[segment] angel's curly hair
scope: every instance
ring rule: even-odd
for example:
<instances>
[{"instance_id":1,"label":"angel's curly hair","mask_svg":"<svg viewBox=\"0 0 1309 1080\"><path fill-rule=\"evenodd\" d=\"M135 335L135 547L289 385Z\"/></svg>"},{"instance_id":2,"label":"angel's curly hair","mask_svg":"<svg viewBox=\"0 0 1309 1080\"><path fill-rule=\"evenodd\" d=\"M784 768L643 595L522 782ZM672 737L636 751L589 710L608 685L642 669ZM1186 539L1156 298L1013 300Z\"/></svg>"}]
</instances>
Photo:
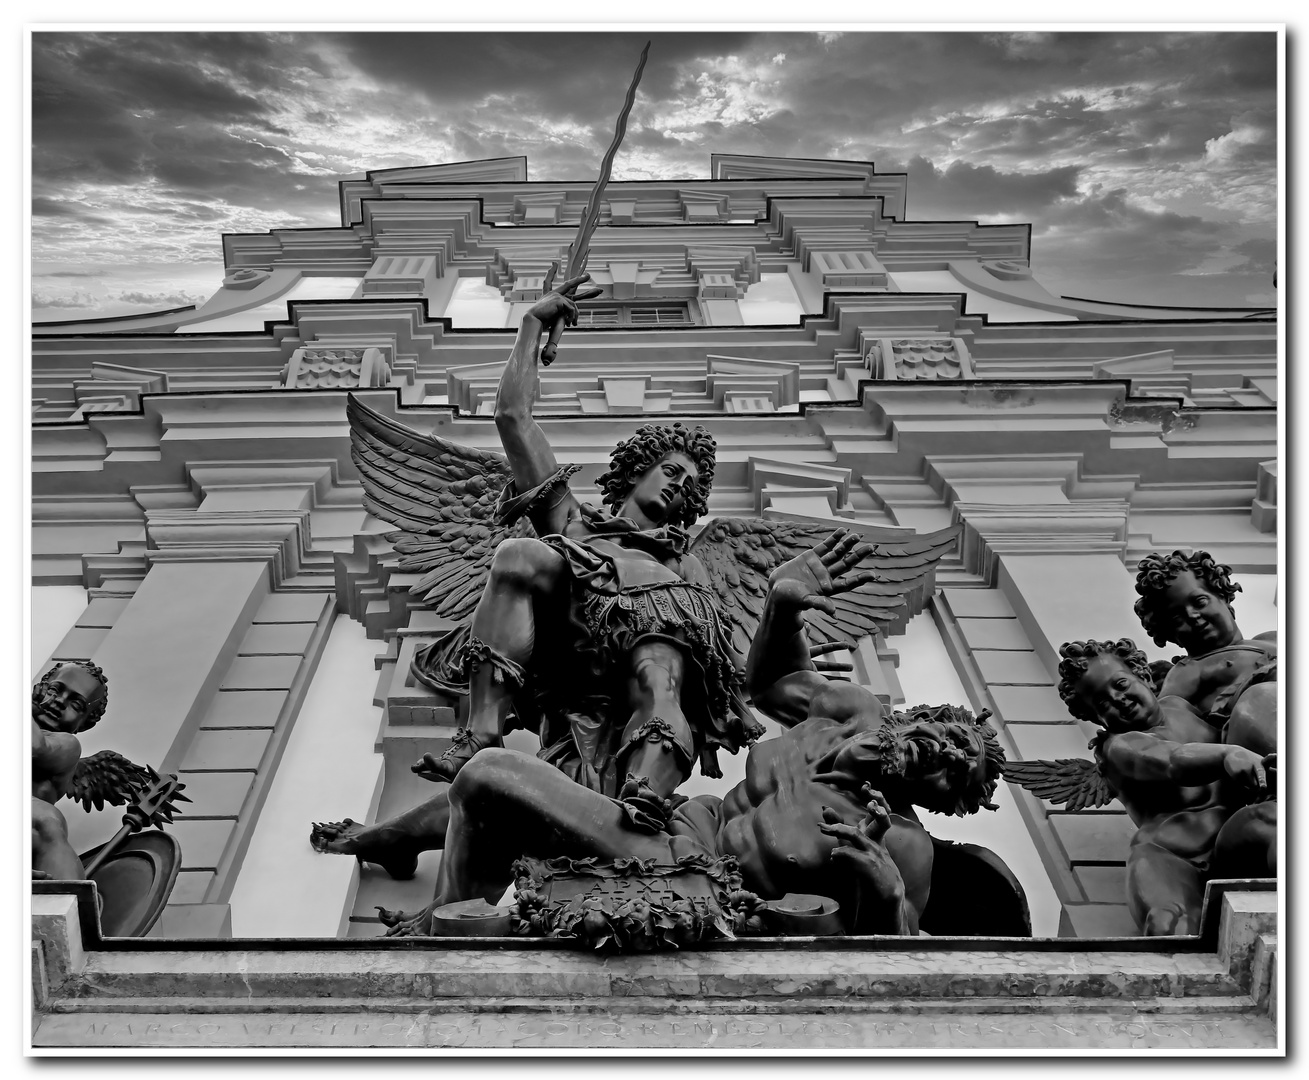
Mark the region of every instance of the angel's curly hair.
<instances>
[{"instance_id":1,"label":"angel's curly hair","mask_svg":"<svg viewBox=\"0 0 1309 1080\"><path fill-rule=\"evenodd\" d=\"M1059 647L1060 656L1058 693L1072 715L1076 718L1100 724L1098 716L1078 699L1077 688L1093 660L1100 656L1111 656L1117 658L1148 687L1155 689L1154 672L1145 653L1130 638L1122 638L1115 641L1098 641L1094 640L1067 642Z\"/></svg>"},{"instance_id":2,"label":"angel's curly hair","mask_svg":"<svg viewBox=\"0 0 1309 1080\"><path fill-rule=\"evenodd\" d=\"M94 726L103 716L108 704L108 685L107 678L101 668L89 660L69 660L56 662L33 687L33 702L38 700L52 680L56 672L65 667L77 667L82 669L100 682L103 692L98 701L88 702L87 715L82 730L84 731Z\"/></svg>"},{"instance_id":3,"label":"angel's curly hair","mask_svg":"<svg viewBox=\"0 0 1309 1080\"><path fill-rule=\"evenodd\" d=\"M1230 579L1231 567L1217 563L1208 552L1198 551L1188 554L1176 549L1171 555L1166 556L1156 553L1149 554L1139 562L1135 588L1140 597L1135 603L1134 609L1142 625L1155 644L1162 647L1169 642L1170 627L1163 603L1163 593L1180 573L1189 572L1212 593L1222 598L1230 607L1241 586Z\"/></svg>"},{"instance_id":4,"label":"angel's curly hair","mask_svg":"<svg viewBox=\"0 0 1309 1080\"><path fill-rule=\"evenodd\" d=\"M611 468L596 480L603 492L603 503L616 513L634 488L642 475L673 453L683 453L694 462L698 471L698 480L694 488L686 494L678 513L668 523L688 527L706 512L716 464L716 443L709 431L701 426L688 428L680 423L671 425L643 425L632 437L618 444L611 455Z\"/></svg>"},{"instance_id":5,"label":"angel's curly hair","mask_svg":"<svg viewBox=\"0 0 1309 1080\"><path fill-rule=\"evenodd\" d=\"M988 708L975 716L970 710L961 706L947 704L938 706L919 705L903 710L893 710L888 720L888 727L898 728L923 723L959 724L970 727L980 735L983 743L985 768L984 779L979 780L970 776L968 783L956 793L957 799L954 813L959 816L975 813L984 808L995 811L999 808L991 801L1006 765L1005 751L998 741L996 732L987 721L991 714Z\"/></svg>"}]
</instances>

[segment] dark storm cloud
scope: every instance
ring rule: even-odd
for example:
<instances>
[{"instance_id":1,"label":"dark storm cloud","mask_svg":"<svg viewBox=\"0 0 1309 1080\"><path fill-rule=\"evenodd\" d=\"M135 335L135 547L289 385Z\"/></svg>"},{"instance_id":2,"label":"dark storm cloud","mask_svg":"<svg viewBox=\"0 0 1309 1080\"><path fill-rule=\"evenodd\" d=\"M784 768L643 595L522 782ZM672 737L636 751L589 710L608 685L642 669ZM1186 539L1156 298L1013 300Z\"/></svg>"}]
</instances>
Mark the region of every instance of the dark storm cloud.
<instances>
[{"instance_id":1,"label":"dark storm cloud","mask_svg":"<svg viewBox=\"0 0 1309 1080\"><path fill-rule=\"evenodd\" d=\"M112 224L111 220L93 212L83 204L53 199L41 196L34 196L31 203L31 212L34 217L75 219L82 223L103 225Z\"/></svg>"},{"instance_id":2,"label":"dark storm cloud","mask_svg":"<svg viewBox=\"0 0 1309 1080\"><path fill-rule=\"evenodd\" d=\"M1031 222L1036 263L1083 279L1076 292L1095 296L1098 282L1122 282L1125 264L1148 273L1202 274L1212 297L1211 255L1217 250L1245 283L1268 267L1276 201L1276 35L1269 33L709 33L427 33L36 33L32 45L33 250L48 263L213 259L221 233L336 222L338 180L373 169L503 156L526 156L533 181L593 178L641 46L652 35L652 49L617 170L618 177L703 178L712 152L875 161L879 172L909 173L909 218Z\"/></svg>"},{"instance_id":3,"label":"dark storm cloud","mask_svg":"<svg viewBox=\"0 0 1309 1080\"><path fill-rule=\"evenodd\" d=\"M1235 254L1244 256L1245 262L1233 268L1235 272L1257 274L1272 274L1277 268L1277 242L1272 239L1255 238L1236 245L1232 250Z\"/></svg>"},{"instance_id":4,"label":"dark storm cloud","mask_svg":"<svg viewBox=\"0 0 1309 1080\"><path fill-rule=\"evenodd\" d=\"M628 85L645 41L653 42L641 84L642 93L657 99L670 96L679 78L678 65L702 56L716 57L747 46L755 36L747 33L694 33L663 34L568 31L494 34L451 31L437 33L396 35L372 33L323 35L323 41L339 45L357 67L383 84L421 93L431 105L476 103L491 95L519 99L524 107L597 123L613 118L614 105Z\"/></svg>"},{"instance_id":5,"label":"dark storm cloud","mask_svg":"<svg viewBox=\"0 0 1309 1080\"><path fill-rule=\"evenodd\" d=\"M39 33L32 36L33 180L36 189L70 183L131 184L154 180L199 197L232 196L247 206L287 208L303 201L295 184L303 182L297 163L273 143L287 132L278 122L269 95L290 85L276 54L277 36L254 34L85 34Z\"/></svg>"},{"instance_id":6,"label":"dark storm cloud","mask_svg":"<svg viewBox=\"0 0 1309 1080\"><path fill-rule=\"evenodd\" d=\"M1200 242L1223 232L1225 227L1222 223L1193 215L1184 215L1171 211L1154 211L1136 204L1125 189L1117 189L1084 198L1062 202L1043 216L1043 228L1064 228L1075 227L1080 231L1118 229L1147 233L1153 236L1167 236L1167 243L1174 244L1191 240Z\"/></svg>"},{"instance_id":7,"label":"dark storm cloud","mask_svg":"<svg viewBox=\"0 0 1309 1080\"><path fill-rule=\"evenodd\" d=\"M934 214L972 215L1041 210L1058 200L1077 196L1080 166L1065 166L1041 172L1023 173L1005 173L989 165L975 166L957 160L943 170L921 157L914 157L903 171L908 173L910 199L919 212L928 211Z\"/></svg>"},{"instance_id":8,"label":"dark storm cloud","mask_svg":"<svg viewBox=\"0 0 1309 1080\"><path fill-rule=\"evenodd\" d=\"M33 35L33 119L52 120L43 110L83 88L82 97L102 101L106 108L143 109L163 118L205 119L218 122L257 121L268 114L257 93L280 85L273 38L258 34L144 34L127 32L108 34L37 33ZM237 79L249 87L233 85Z\"/></svg>"}]
</instances>

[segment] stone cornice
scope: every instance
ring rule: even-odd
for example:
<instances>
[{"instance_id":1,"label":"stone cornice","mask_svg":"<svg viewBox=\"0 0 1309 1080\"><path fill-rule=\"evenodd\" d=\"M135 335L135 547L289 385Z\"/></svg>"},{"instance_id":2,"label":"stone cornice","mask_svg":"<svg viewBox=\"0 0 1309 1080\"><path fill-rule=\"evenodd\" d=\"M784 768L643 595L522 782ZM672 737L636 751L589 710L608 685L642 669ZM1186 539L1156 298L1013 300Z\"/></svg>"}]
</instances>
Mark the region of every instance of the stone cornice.
<instances>
[{"instance_id":1,"label":"stone cornice","mask_svg":"<svg viewBox=\"0 0 1309 1080\"><path fill-rule=\"evenodd\" d=\"M1122 559L1126 553L1129 506L1127 499L1090 499L1054 505L989 504L957 501L953 505L952 521L964 525L960 547L963 566L993 586L996 581L997 556L1001 554L1039 555L1044 554L1077 555L1108 553Z\"/></svg>"},{"instance_id":2,"label":"stone cornice","mask_svg":"<svg viewBox=\"0 0 1309 1080\"><path fill-rule=\"evenodd\" d=\"M276 588L285 580L296 575L310 545L309 510L283 511L251 510L210 512L165 510L147 511L146 528L150 548L143 554L150 565L168 562L201 562L264 561L269 564L272 588Z\"/></svg>"}]
</instances>

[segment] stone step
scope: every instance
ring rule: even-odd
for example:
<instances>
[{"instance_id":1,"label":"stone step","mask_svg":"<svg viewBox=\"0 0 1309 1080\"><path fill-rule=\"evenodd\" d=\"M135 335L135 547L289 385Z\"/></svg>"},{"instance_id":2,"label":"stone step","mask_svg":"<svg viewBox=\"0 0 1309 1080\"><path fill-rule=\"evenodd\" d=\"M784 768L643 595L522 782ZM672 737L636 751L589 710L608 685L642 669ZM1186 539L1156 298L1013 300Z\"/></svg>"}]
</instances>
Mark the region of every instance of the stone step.
<instances>
[{"instance_id":1,"label":"stone step","mask_svg":"<svg viewBox=\"0 0 1309 1080\"><path fill-rule=\"evenodd\" d=\"M951 1010L907 1012L881 1008L833 1012L828 1003L771 1014L746 1011L640 1011L621 1007L593 1015L567 1009L523 1015L495 1008L485 1013L463 1007L414 1011L329 1012L321 1008L257 1016L240 1012L181 1014L170 1006L153 1013L58 1012L42 1015L33 1032L33 1048L294 1048L298 1047L493 1048L532 1050L591 1048L619 1051L667 1047L679 1050L816 1049L1001 1049L1006 1051L1068 1049L1155 1051L1165 1054L1198 1049L1229 1051L1276 1050L1277 1038L1270 1018L1252 1011L1215 1013L1199 1010L1136 1015L1117 1010L1064 1011L1052 1015L988 1012L954 1001Z\"/></svg>"},{"instance_id":2,"label":"stone step","mask_svg":"<svg viewBox=\"0 0 1309 1080\"><path fill-rule=\"evenodd\" d=\"M230 997L162 997L153 995L54 999L45 1006L51 1014L144 1016L165 1013L180 1015L224 1014L249 1016L290 1015L310 1011L317 1014L419 1014L450 1007L452 1002L402 996L334 996L330 999L260 996L234 1000ZM738 998L626 996L617 999L623 1012L638 1015L650 1014L773 1015L798 1011L840 1015L875 1011L898 1014L955 1015L961 1008L960 998L950 997L873 1001L863 997L800 996L742 1000ZM1257 1007L1248 994L1112 1000L1065 995L1033 997L969 996L965 1008L977 1014L1034 1015L1093 1012L1122 1016L1249 1013ZM586 1016L613 1013L616 999L557 996L504 998L459 997L458 1007L469 1012L490 1012L527 1016L537 1014Z\"/></svg>"},{"instance_id":3,"label":"stone step","mask_svg":"<svg viewBox=\"0 0 1309 1080\"><path fill-rule=\"evenodd\" d=\"M460 947L368 948L274 952L261 950L101 951L87 954L84 967L56 989L53 1000L136 997L281 998L351 997L420 999L548 997L570 996L611 1000L658 994L669 998L782 999L798 996L892 1001L989 997L1042 998L1067 996L1102 1002L1150 999L1226 997L1246 992L1214 954L1197 952L1020 950L1000 951L962 949L933 952L870 948L767 948L751 943L741 948L614 958L549 948L497 949Z\"/></svg>"}]
</instances>

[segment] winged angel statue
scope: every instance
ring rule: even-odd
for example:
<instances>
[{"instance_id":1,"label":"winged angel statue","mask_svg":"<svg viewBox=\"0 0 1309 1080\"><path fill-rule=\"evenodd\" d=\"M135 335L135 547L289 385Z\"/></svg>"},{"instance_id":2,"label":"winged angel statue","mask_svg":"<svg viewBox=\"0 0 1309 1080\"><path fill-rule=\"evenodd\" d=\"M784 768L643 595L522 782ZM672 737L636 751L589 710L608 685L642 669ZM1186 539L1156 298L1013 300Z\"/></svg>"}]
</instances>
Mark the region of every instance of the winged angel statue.
<instances>
[{"instance_id":1,"label":"winged angel statue","mask_svg":"<svg viewBox=\"0 0 1309 1080\"><path fill-rule=\"evenodd\" d=\"M69 844L66 821L55 805L66 796L82 804L85 811L134 803L162 779L151 767L138 765L115 751L105 750L83 757L77 735L93 727L103 717L108 701L107 681L101 668L88 661L70 661L54 665L34 686L32 696L32 854L34 878L70 880L87 877L83 863ZM163 803L157 822L172 821L173 801L188 801L179 784L170 789L171 799Z\"/></svg>"},{"instance_id":2,"label":"winged angel statue","mask_svg":"<svg viewBox=\"0 0 1309 1080\"><path fill-rule=\"evenodd\" d=\"M1206 882L1217 877L1276 877L1277 802L1275 797L1276 755L1228 741L1183 697L1154 690L1150 661L1131 640L1066 642L1060 647L1059 692L1074 716L1099 727L1089 746L1093 757L1008 762L1004 778L1069 811L1095 810L1117 799L1138 829L1126 853L1126 905L1144 935L1197 933Z\"/></svg>"},{"instance_id":3,"label":"winged angel statue","mask_svg":"<svg viewBox=\"0 0 1309 1080\"><path fill-rule=\"evenodd\" d=\"M416 655L412 672L428 687L469 696L468 720L443 756L426 755L413 769L429 779L450 781L480 749L501 745L505 731L522 726L540 734L541 757L590 790L623 800L636 828L659 829L659 807L699 762L703 774L718 777L717 750L735 752L762 734L747 709L742 660L759 625L770 572L827 536L831 525L735 518L712 518L693 539L688 531L705 512L714 476L716 443L702 427L646 425L613 450L610 469L599 478L603 507L582 503L569 489L579 465L560 465L533 415L541 327L576 320L583 274L549 293L526 314L498 388L495 417L506 455L471 448L412 430L350 398L348 409L354 460L362 477L365 509L399 529L388 537L401 557L398 569L423 575L412 588L439 615L460 625ZM842 590L807 612L809 635L820 653L880 629L890 633L923 607L936 563L956 540L952 529L906 539L898 529L848 552L833 571L847 576Z\"/></svg>"}]
</instances>

